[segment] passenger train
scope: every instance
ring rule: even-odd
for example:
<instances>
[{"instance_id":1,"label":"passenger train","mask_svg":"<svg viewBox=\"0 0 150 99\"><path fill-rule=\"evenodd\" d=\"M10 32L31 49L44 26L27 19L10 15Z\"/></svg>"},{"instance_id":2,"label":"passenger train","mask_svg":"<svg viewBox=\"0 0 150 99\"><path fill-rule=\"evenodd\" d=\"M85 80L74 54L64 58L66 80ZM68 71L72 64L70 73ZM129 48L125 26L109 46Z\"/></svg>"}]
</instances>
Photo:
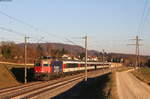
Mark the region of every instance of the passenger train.
<instances>
[{"instance_id":1,"label":"passenger train","mask_svg":"<svg viewBox=\"0 0 150 99\"><path fill-rule=\"evenodd\" d=\"M35 61L34 65L35 79L42 80L43 78L48 77L53 74L57 74L68 73L72 72L81 71L85 70L85 62L81 61L66 61L54 60L44 59L40 59L42 60ZM111 63L107 62L87 62L87 70L94 70L103 68L107 68L111 67Z\"/></svg>"}]
</instances>

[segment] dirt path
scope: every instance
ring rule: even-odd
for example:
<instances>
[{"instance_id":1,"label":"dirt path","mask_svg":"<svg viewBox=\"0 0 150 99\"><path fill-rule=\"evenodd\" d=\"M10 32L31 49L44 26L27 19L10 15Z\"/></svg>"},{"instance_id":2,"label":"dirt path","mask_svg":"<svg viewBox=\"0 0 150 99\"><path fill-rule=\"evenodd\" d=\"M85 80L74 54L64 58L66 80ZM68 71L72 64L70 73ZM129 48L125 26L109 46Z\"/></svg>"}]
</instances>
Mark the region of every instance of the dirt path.
<instances>
[{"instance_id":1,"label":"dirt path","mask_svg":"<svg viewBox=\"0 0 150 99\"><path fill-rule=\"evenodd\" d=\"M116 73L117 85L117 89L119 97L119 99L150 99L150 86L147 85L139 80L134 76L130 73L128 72L118 72Z\"/></svg>"}]
</instances>

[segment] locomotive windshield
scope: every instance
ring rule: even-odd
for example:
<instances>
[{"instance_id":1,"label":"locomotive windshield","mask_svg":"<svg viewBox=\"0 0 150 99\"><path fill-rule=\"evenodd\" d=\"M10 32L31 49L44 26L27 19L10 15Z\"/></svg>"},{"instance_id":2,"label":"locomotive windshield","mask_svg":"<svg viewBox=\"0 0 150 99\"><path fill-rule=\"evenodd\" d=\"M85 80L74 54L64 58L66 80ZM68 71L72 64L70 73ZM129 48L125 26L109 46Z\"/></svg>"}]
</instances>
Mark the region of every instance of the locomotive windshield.
<instances>
[{"instance_id":1,"label":"locomotive windshield","mask_svg":"<svg viewBox=\"0 0 150 99\"><path fill-rule=\"evenodd\" d=\"M35 62L35 66L41 66L41 63L37 62L36 64Z\"/></svg>"},{"instance_id":2,"label":"locomotive windshield","mask_svg":"<svg viewBox=\"0 0 150 99\"><path fill-rule=\"evenodd\" d=\"M43 64L43 66L49 66L49 64Z\"/></svg>"}]
</instances>

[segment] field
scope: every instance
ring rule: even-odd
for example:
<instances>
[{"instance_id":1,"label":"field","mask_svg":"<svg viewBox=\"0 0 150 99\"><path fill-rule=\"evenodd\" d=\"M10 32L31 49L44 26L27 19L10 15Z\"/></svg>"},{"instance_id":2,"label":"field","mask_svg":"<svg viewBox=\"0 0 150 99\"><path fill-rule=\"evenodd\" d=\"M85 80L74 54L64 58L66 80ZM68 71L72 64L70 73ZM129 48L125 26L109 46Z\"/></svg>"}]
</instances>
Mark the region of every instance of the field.
<instances>
[{"instance_id":1,"label":"field","mask_svg":"<svg viewBox=\"0 0 150 99\"><path fill-rule=\"evenodd\" d=\"M150 68L141 68L132 72L136 77L142 81L143 81L148 84L150 85Z\"/></svg>"}]
</instances>

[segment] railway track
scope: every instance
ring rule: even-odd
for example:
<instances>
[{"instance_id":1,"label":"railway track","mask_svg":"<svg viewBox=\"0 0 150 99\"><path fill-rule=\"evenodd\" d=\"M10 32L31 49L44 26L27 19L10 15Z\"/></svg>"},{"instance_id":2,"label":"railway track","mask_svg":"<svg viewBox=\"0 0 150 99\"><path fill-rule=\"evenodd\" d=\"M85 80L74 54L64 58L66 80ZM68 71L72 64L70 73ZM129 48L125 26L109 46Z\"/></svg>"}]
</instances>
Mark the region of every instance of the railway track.
<instances>
[{"instance_id":1,"label":"railway track","mask_svg":"<svg viewBox=\"0 0 150 99\"><path fill-rule=\"evenodd\" d=\"M29 94L37 92L41 91L41 89L44 90L44 89L49 87L52 86L59 84L61 82L65 82L70 80L71 79L81 77L84 75L82 74L78 74L80 75L75 75L68 77L63 78L61 79L49 81L37 82L29 84L22 85L20 86L12 87L0 90L0 99L10 99L8 98L20 99L19 97L26 97L29 96L24 94ZM18 98L15 98L16 97Z\"/></svg>"},{"instance_id":2,"label":"railway track","mask_svg":"<svg viewBox=\"0 0 150 99\"><path fill-rule=\"evenodd\" d=\"M42 83L44 82L39 82L41 81L37 82L34 82L22 85L15 86L11 87L5 88L0 89L0 95L4 93L12 90L16 90L22 88L23 88L37 84Z\"/></svg>"},{"instance_id":3,"label":"railway track","mask_svg":"<svg viewBox=\"0 0 150 99\"><path fill-rule=\"evenodd\" d=\"M57 88L65 86L71 83L75 82L79 80L81 80L85 77L83 76L79 76L81 77L76 77L72 79L66 80L65 81L56 83L42 87L37 89L23 94L13 97L10 98L15 99L21 99L19 98L24 99L35 98L39 96L37 95L41 95L39 94L46 92L50 90L57 89Z\"/></svg>"},{"instance_id":4,"label":"railway track","mask_svg":"<svg viewBox=\"0 0 150 99\"><path fill-rule=\"evenodd\" d=\"M56 90L61 87L68 86L66 85L72 84L76 82L78 82L84 79L84 73L80 74L74 75L73 76L69 76L59 79L47 81L34 82L34 83L27 84L10 88L8 88L0 90L0 99L11 99L9 98L14 99L37 99L38 96L44 93L51 91ZM108 72L104 72L101 70L97 72L94 71L92 72L89 72L89 76L90 74L91 76L101 72L101 74L107 73ZM105 70L109 72L111 71L107 70ZM95 72L96 73L92 73L94 72Z\"/></svg>"}]
</instances>

